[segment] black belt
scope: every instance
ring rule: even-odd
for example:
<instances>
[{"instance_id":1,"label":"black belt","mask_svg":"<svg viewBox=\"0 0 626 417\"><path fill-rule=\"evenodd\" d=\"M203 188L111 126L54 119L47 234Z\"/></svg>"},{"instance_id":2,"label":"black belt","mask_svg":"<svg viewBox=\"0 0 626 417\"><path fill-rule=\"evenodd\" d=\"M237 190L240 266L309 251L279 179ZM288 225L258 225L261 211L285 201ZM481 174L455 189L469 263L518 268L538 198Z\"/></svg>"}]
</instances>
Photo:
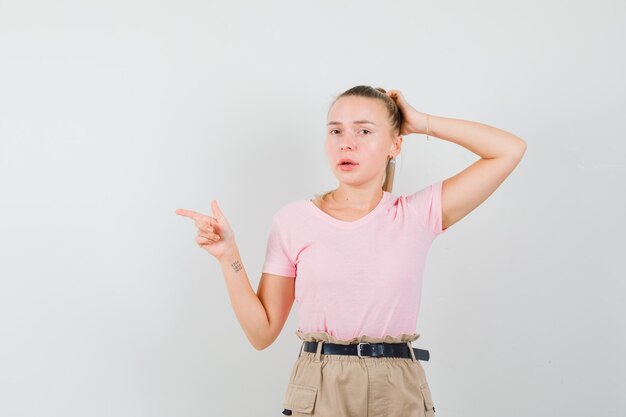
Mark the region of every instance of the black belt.
<instances>
[{"instance_id":1,"label":"black belt","mask_svg":"<svg viewBox=\"0 0 626 417\"><path fill-rule=\"evenodd\" d=\"M354 355L361 357L396 357L411 358L408 343L370 343L364 342L356 344L350 344L346 345L323 342L321 354ZM412 347L416 360L429 361L429 351ZM309 352L316 353L318 342L305 340L303 350Z\"/></svg>"}]
</instances>

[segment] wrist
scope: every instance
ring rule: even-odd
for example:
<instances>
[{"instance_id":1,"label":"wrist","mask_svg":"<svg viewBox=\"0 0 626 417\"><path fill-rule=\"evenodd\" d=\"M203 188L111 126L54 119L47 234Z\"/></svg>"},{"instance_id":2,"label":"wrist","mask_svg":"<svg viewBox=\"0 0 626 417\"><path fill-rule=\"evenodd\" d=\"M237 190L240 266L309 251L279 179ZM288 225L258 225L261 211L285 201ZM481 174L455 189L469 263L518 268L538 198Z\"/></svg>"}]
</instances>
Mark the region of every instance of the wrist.
<instances>
[{"instance_id":1,"label":"wrist","mask_svg":"<svg viewBox=\"0 0 626 417\"><path fill-rule=\"evenodd\" d=\"M233 245L232 247L228 249L219 257L218 262L223 266L228 266L230 265L237 260L240 260L240 254L238 249L236 245Z\"/></svg>"},{"instance_id":2,"label":"wrist","mask_svg":"<svg viewBox=\"0 0 626 417\"><path fill-rule=\"evenodd\" d=\"M415 119L413 127L412 125L413 131L413 133L420 134L426 134L428 126L427 125L429 115L426 113L417 111ZM430 133L432 132L427 132Z\"/></svg>"}]
</instances>

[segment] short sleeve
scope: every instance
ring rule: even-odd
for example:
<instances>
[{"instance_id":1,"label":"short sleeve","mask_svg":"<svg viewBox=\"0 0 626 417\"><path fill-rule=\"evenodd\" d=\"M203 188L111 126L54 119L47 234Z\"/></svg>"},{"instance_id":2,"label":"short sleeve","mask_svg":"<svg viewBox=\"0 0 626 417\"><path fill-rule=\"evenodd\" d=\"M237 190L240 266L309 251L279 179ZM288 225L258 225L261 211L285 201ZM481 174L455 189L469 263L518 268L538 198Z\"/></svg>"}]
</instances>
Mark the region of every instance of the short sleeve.
<instances>
[{"instance_id":1,"label":"short sleeve","mask_svg":"<svg viewBox=\"0 0 626 417\"><path fill-rule=\"evenodd\" d=\"M442 229L442 194L443 180L431 184L416 192L407 196L406 199L408 205L415 210L420 220L426 229L431 232L433 238L447 231Z\"/></svg>"},{"instance_id":2,"label":"short sleeve","mask_svg":"<svg viewBox=\"0 0 626 417\"><path fill-rule=\"evenodd\" d=\"M289 250L288 245L283 228L284 226L276 214L272 219L271 226L268 238L265 259L263 266L262 271L271 274L292 277L296 277L296 271L295 264L289 254Z\"/></svg>"}]
</instances>

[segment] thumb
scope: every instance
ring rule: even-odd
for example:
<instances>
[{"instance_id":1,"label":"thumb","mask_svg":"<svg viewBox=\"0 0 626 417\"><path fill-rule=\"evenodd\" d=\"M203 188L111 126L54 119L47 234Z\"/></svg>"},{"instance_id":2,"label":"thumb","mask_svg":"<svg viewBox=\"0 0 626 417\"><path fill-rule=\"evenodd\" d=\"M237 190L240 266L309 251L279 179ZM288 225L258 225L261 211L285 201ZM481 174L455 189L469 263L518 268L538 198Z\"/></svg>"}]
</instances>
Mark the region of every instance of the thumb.
<instances>
[{"instance_id":1,"label":"thumb","mask_svg":"<svg viewBox=\"0 0 626 417\"><path fill-rule=\"evenodd\" d=\"M217 202L216 200L212 200L211 204L212 212L217 219L221 220L225 220L225 217L223 213L219 207Z\"/></svg>"}]
</instances>

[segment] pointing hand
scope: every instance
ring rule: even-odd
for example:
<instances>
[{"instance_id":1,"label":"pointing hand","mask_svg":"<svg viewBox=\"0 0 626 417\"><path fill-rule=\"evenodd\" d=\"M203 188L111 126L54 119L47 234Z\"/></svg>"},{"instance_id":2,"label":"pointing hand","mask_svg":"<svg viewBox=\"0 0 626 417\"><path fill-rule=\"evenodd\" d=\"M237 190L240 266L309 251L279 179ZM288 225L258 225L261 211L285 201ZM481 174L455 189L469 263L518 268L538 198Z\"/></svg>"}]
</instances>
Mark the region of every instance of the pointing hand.
<instances>
[{"instance_id":1,"label":"pointing hand","mask_svg":"<svg viewBox=\"0 0 626 417\"><path fill-rule=\"evenodd\" d=\"M219 259L223 256L230 254L236 251L236 246L234 234L228 222L219 207L216 200L212 200L211 206L214 216L210 216L185 209L177 209L176 214L193 219L198 230L196 242L200 247L215 257Z\"/></svg>"}]
</instances>

